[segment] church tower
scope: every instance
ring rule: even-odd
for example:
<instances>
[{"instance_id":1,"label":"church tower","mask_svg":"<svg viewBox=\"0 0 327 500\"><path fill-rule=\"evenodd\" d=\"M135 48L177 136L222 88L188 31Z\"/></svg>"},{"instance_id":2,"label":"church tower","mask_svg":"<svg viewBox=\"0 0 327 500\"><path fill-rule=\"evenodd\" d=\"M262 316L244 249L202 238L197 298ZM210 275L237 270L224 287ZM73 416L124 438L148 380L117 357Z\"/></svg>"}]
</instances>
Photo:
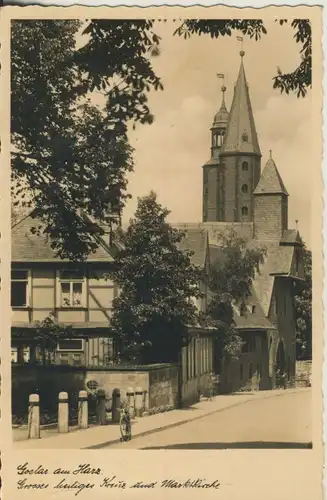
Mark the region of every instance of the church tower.
<instances>
[{"instance_id":1,"label":"church tower","mask_svg":"<svg viewBox=\"0 0 327 500\"><path fill-rule=\"evenodd\" d=\"M243 61L244 51L240 51L241 61L238 77L235 85L233 99L229 116L226 108L224 100L221 109L216 116L223 117L223 127L213 126L212 130L212 137L211 160L204 165L203 200L203 222L215 221L236 222L253 222L254 204L253 192L256 187L260 177L261 153L254 121L248 86L246 79ZM216 135L217 130L224 131Z\"/></svg>"},{"instance_id":2,"label":"church tower","mask_svg":"<svg viewBox=\"0 0 327 500\"><path fill-rule=\"evenodd\" d=\"M222 101L220 109L216 114L211 129L211 158L203 167L203 222L210 222L219 220L223 220L223 194L222 190L223 182L223 169L220 160L220 155L226 130L228 119L228 113L225 102L225 96L226 88L223 84L222 89Z\"/></svg>"}]
</instances>

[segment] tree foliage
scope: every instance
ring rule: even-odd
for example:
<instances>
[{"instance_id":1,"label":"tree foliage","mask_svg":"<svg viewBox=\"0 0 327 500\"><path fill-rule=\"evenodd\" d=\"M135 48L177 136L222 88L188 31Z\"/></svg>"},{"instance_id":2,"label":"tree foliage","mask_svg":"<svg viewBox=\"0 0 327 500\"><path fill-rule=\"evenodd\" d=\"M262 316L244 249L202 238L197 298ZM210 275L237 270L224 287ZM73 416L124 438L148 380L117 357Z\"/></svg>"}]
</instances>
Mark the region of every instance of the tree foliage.
<instances>
[{"instance_id":1,"label":"tree foliage","mask_svg":"<svg viewBox=\"0 0 327 500\"><path fill-rule=\"evenodd\" d=\"M221 328L219 324L216 325L220 332L218 349L220 357L226 354L233 355L237 355L242 347L243 342L234 327L234 305L240 309L245 306L251 293L252 282L255 277L255 271L259 264L263 262L266 252L265 247L249 247L245 239L237 235L236 231L233 228L221 233L218 237L218 242L220 251L217 260L212 263L210 275L209 284L212 296L208 306L208 314L211 324L215 325L219 321L225 322L226 328Z\"/></svg>"},{"instance_id":2,"label":"tree foliage","mask_svg":"<svg viewBox=\"0 0 327 500\"><path fill-rule=\"evenodd\" d=\"M312 256L311 251L304 247L303 251L304 265L305 282L300 293L295 296L296 320L296 333L297 359L311 359L312 353Z\"/></svg>"},{"instance_id":3,"label":"tree foliage","mask_svg":"<svg viewBox=\"0 0 327 500\"><path fill-rule=\"evenodd\" d=\"M93 20L82 22L74 20L20 20L12 23L11 63L12 155L12 174L15 185L14 202L35 208L34 216L42 221L44 225L35 227L35 232L44 231L50 236L53 247L59 256L77 260L83 260L97 246L87 223L88 217L111 224L122 210L128 197L126 176L133 168L133 152L128 140L128 125L152 123L153 117L148 106L149 91L163 89L161 79L154 73L150 57L159 54L160 40L155 31L155 20ZM292 20L296 43L301 45L301 65L290 74L279 71L272 84L283 92L294 92L304 96L311 83L311 25L309 20ZM235 31L258 41L267 31L262 20L230 20L185 20L175 33L187 37L193 34L207 34L213 37L231 36ZM91 97L100 95L103 103L96 105ZM84 208L85 218L79 217L79 208Z\"/></svg>"},{"instance_id":4,"label":"tree foliage","mask_svg":"<svg viewBox=\"0 0 327 500\"><path fill-rule=\"evenodd\" d=\"M35 208L34 215L42 220L56 250L60 256L78 260L85 258L89 252L95 249L95 244L84 218L79 217L78 209L83 208L86 216L111 222L123 208L126 197L126 173L133 168L132 149L128 143L127 128L129 122L151 123L153 118L147 105L147 94L150 90L162 88L160 80L153 72L149 55L159 40L152 31L152 22L143 20L128 21L104 20L89 21L83 32L84 45L77 47L76 39L83 26L79 21L53 20L27 21L14 21L12 28L12 141L14 149L12 156L12 170L16 197ZM103 104L96 105L89 99L96 92L102 92ZM27 195L25 185L29 191Z\"/></svg>"},{"instance_id":5,"label":"tree foliage","mask_svg":"<svg viewBox=\"0 0 327 500\"><path fill-rule=\"evenodd\" d=\"M111 276L120 288L119 297L114 300L113 307L112 327L116 330L120 340L120 355L123 359L146 362L161 362L176 361L176 355L186 331L186 326L197 323L197 309L193 299L202 296L199 288L200 270L190 263L191 252L178 249L185 233L171 227L166 221L169 211L157 202L156 195L152 192L149 196L139 199L136 212L127 230L122 236L123 249L119 251L115 261L115 269Z\"/></svg>"},{"instance_id":6,"label":"tree foliage","mask_svg":"<svg viewBox=\"0 0 327 500\"><path fill-rule=\"evenodd\" d=\"M283 93L296 93L297 97L305 97L308 88L311 88L312 82L312 37L310 20L306 19L294 19L290 24L295 32L294 36L296 43L302 45L300 52L301 61L298 67L291 72L283 73L281 69L277 67L277 75L273 77L273 88L279 89ZM231 36L236 31L257 41L261 39L262 35L266 35L267 31L262 20L239 20L231 19L225 20L204 19L200 20L185 20L174 33L178 35L182 36L186 39L195 34L199 35L206 34L213 38L217 38L221 36ZM277 20L281 26L289 22L286 20Z\"/></svg>"}]
</instances>

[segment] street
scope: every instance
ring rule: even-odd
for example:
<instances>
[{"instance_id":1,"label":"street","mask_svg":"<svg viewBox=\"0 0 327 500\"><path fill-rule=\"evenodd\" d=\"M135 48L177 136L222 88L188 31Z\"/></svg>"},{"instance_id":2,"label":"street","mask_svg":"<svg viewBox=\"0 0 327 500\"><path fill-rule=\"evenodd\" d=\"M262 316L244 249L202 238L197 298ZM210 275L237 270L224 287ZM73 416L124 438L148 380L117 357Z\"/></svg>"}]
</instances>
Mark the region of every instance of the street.
<instances>
[{"instance_id":1,"label":"street","mask_svg":"<svg viewBox=\"0 0 327 500\"><path fill-rule=\"evenodd\" d=\"M109 445L108 448L131 449L174 449L178 450L187 449L213 449L280 448L306 449L311 446L312 437L311 422L311 390L297 392L286 391L279 395L274 394L264 399L254 398L244 403L184 424L146 436L133 438L130 442ZM184 411L197 411L191 408Z\"/></svg>"}]
</instances>

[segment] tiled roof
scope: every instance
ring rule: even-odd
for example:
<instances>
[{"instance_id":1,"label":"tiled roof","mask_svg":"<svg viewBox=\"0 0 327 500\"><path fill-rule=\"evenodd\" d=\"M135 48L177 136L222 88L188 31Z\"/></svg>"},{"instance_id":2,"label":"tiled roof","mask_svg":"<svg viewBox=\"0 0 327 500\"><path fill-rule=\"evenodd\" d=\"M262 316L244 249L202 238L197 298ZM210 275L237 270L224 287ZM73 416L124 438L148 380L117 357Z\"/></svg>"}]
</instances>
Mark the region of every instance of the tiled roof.
<instances>
[{"instance_id":1,"label":"tiled roof","mask_svg":"<svg viewBox=\"0 0 327 500\"><path fill-rule=\"evenodd\" d=\"M178 245L181 250L190 250L194 253L191 257L191 262L195 265L203 269L205 265L205 261L207 253L208 247L208 238L206 230L204 228L191 227L184 229L185 235L182 241Z\"/></svg>"},{"instance_id":2,"label":"tiled roof","mask_svg":"<svg viewBox=\"0 0 327 500\"><path fill-rule=\"evenodd\" d=\"M12 262L64 262L69 260L67 259L61 259L56 256L55 252L51 247L49 237L45 234L38 235L31 232L32 228L41 225L41 222L29 215L25 217L12 227L11 236L11 258ZM98 237L100 243L96 251L88 257L87 262L112 262L114 258L110 255L108 247L102 239Z\"/></svg>"},{"instance_id":3,"label":"tiled roof","mask_svg":"<svg viewBox=\"0 0 327 500\"><path fill-rule=\"evenodd\" d=\"M101 321L103 322L78 322L74 323L64 322L60 323L64 326L70 326L74 329L86 329L105 328L109 329L109 322L105 322ZM35 328L35 324L27 322L13 322L12 324L12 328L30 329L34 329Z\"/></svg>"},{"instance_id":4,"label":"tiled roof","mask_svg":"<svg viewBox=\"0 0 327 500\"><path fill-rule=\"evenodd\" d=\"M237 81L234 90L234 94L222 151L222 153L238 152L247 153L254 153L261 155L257 134L254 121L248 86L246 79L242 58Z\"/></svg>"},{"instance_id":5,"label":"tiled roof","mask_svg":"<svg viewBox=\"0 0 327 500\"><path fill-rule=\"evenodd\" d=\"M288 193L274 161L271 157L269 159L262 173L259 181L254 191L254 195L265 194L284 194L288 196Z\"/></svg>"},{"instance_id":6,"label":"tiled roof","mask_svg":"<svg viewBox=\"0 0 327 500\"><path fill-rule=\"evenodd\" d=\"M212 158L207 161L204 165L219 165L220 163L220 161L218 157L216 158Z\"/></svg>"},{"instance_id":7,"label":"tiled roof","mask_svg":"<svg viewBox=\"0 0 327 500\"><path fill-rule=\"evenodd\" d=\"M207 228L209 240L209 244L215 245L218 244L219 246L219 235L223 232L227 230L232 229L237 233L238 237L244 238L244 239L250 241L253 237L253 223L251 222L240 223L234 222L236 223L224 222L206 222L208 223L203 223L203 227Z\"/></svg>"},{"instance_id":8,"label":"tiled roof","mask_svg":"<svg viewBox=\"0 0 327 500\"><path fill-rule=\"evenodd\" d=\"M245 312L244 315L234 314L234 320L236 329L252 329L256 328L261 329L275 329L275 327L266 316L253 290L252 294L248 300L248 307Z\"/></svg>"},{"instance_id":9,"label":"tiled roof","mask_svg":"<svg viewBox=\"0 0 327 500\"><path fill-rule=\"evenodd\" d=\"M291 271L294 252L294 247L283 245L278 241L256 241L252 237L247 239L247 244L249 248L258 247L265 247L267 251L267 255L262 263L259 267L259 272L257 272L253 281L253 294L259 305L264 317L268 316L273 289L275 275L289 275ZM243 225L231 224L226 223L215 227L216 237L209 235L209 254L211 266L222 264L223 253L219 244L219 232L222 232L229 228L233 228L238 236L246 237ZM239 322L244 322L243 317ZM203 225L207 228L207 223Z\"/></svg>"},{"instance_id":10,"label":"tiled roof","mask_svg":"<svg viewBox=\"0 0 327 500\"><path fill-rule=\"evenodd\" d=\"M294 229L287 229L289 230L285 230L283 236L281 240L281 244L295 244L297 243L302 245L301 239L299 234L298 230Z\"/></svg>"}]
</instances>

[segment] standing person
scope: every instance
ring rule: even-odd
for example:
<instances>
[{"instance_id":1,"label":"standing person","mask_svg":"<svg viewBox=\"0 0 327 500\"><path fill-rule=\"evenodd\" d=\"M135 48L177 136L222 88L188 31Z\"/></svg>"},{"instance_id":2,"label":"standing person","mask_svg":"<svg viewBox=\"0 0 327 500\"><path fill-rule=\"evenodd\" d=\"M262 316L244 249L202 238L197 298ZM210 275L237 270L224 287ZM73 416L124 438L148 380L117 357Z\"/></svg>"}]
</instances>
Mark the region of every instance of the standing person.
<instances>
[{"instance_id":1,"label":"standing person","mask_svg":"<svg viewBox=\"0 0 327 500\"><path fill-rule=\"evenodd\" d=\"M220 391L220 376L218 373L216 376L216 394L219 395Z\"/></svg>"}]
</instances>

